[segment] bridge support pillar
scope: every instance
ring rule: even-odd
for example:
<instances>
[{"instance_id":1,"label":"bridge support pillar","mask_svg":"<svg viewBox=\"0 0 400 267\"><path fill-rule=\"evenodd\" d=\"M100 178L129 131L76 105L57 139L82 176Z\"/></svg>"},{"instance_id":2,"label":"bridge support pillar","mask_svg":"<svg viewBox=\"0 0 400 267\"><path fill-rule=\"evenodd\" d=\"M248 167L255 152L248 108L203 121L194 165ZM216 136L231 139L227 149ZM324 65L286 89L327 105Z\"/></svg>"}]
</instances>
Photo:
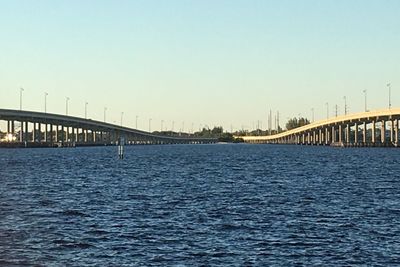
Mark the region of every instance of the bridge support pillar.
<instances>
[{"instance_id":1,"label":"bridge support pillar","mask_svg":"<svg viewBox=\"0 0 400 267\"><path fill-rule=\"evenodd\" d=\"M384 144L386 140L386 121L384 120L382 120L381 125L381 143Z\"/></svg>"},{"instance_id":2,"label":"bridge support pillar","mask_svg":"<svg viewBox=\"0 0 400 267\"><path fill-rule=\"evenodd\" d=\"M371 137L372 141L371 139L372 144L375 144L376 137L375 139L376 129L375 120L373 120L372 123Z\"/></svg>"},{"instance_id":3,"label":"bridge support pillar","mask_svg":"<svg viewBox=\"0 0 400 267\"><path fill-rule=\"evenodd\" d=\"M340 144L342 141L342 126L340 123L338 128L340 129L338 129L339 135L338 139L339 138L338 142L339 141Z\"/></svg>"},{"instance_id":4,"label":"bridge support pillar","mask_svg":"<svg viewBox=\"0 0 400 267\"><path fill-rule=\"evenodd\" d=\"M24 126L24 122L22 121L20 121L20 137L19 135L20 142L23 142Z\"/></svg>"},{"instance_id":5,"label":"bridge support pillar","mask_svg":"<svg viewBox=\"0 0 400 267\"><path fill-rule=\"evenodd\" d=\"M349 144L351 143L350 132L350 126L348 123L346 126L346 143Z\"/></svg>"},{"instance_id":6,"label":"bridge support pillar","mask_svg":"<svg viewBox=\"0 0 400 267\"><path fill-rule=\"evenodd\" d=\"M322 129L319 129L318 140L319 145L322 145L322 138L323 140L322 135Z\"/></svg>"},{"instance_id":7,"label":"bridge support pillar","mask_svg":"<svg viewBox=\"0 0 400 267\"><path fill-rule=\"evenodd\" d=\"M7 133L9 134L11 131L11 121L8 120L7 123Z\"/></svg>"},{"instance_id":8,"label":"bridge support pillar","mask_svg":"<svg viewBox=\"0 0 400 267\"><path fill-rule=\"evenodd\" d=\"M36 127L36 123L33 123L32 136L32 142L35 142L37 137L36 134L37 136Z\"/></svg>"},{"instance_id":9,"label":"bridge support pillar","mask_svg":"<svg viewBox=\"0 0 400 267\"><path fill-rule=\"evenodd\" d=\"M365 147L367 140L367 133L366 135L367 131L367 126L366 122L363 122L363 143Z\"/></svg>"},{"instance_id":10,"label":"bridge support pillar","mask_svg":"<svg viewBox=\"0 0 400 267\"><path fill-rule=\"evenodd\" d=\"M398 122L399 122L397 118L394 122L395 123L394 134L394 138L395 140L394 141L396 147L398 145L399 137L399 126Z\"/></svg>"},{"instance_id":11,"label":"bridge support pillar","mask_svg":"<svg viewBox=\"0 0 400 267\"><path fill-rule=\"evenodd\" d=\"M28 125L29 127L28 122L27 120L25 123L24 140L26 142L28 142L28 136L29 132L28 131Z\"/></svg>"},{"instance_id":12,"label":"bridge support pillar","mask_svg":"<svg viewBox=\"0 0 400 267\"><path fill-rule=\"evenodd\" d=\"M48 141L51 143L53 143L53 126L51 123L49 126L49 131L48 135L49 133Z\"/></svg>"},{"instance_id":13,"label":"bridge support pillar","mask_svg":"<svg viewBox=\"0 0 400 267\"><path fill-rule=\"evenodd\" d=\"M11 122L11 132L14 136L15 132L15 122L13 119Z\"/></svg>"},{"instance_id":14,"label":"bridge support pillar","mask_svg":"<svg viewBox=\"0 0 400 267\"><path fill-rule=\"evenodd\" d=\"M355 129L354 142L357 146L358 143L358 131L359 127L358 129L358 124L356 121L355 125Z\"/></svg>"},{"instance_id":15,"label":"bridge support pillar","mask_svg":"<svg viewBox=\"0 0 400 267\"><path fill-rule=\"evenodd\" d=\"M393 143L394 141L394 134L393 136L394 132L394 121L392 118L390 121L390 128L391 126L390 131L390 142Z\"/></svg>"}]
</instances>

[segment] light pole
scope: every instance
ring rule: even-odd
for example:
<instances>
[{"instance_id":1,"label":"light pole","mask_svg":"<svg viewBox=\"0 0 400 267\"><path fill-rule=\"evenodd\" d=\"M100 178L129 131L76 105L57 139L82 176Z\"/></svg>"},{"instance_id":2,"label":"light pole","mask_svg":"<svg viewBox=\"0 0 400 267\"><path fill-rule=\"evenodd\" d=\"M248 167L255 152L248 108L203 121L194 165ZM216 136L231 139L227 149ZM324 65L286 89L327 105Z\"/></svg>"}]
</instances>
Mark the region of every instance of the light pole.
<instances>
[{"instance_id":1,"label":"light pole","mask_svg":"<svg viewBox=\"0 0 400 267\"><path fill-rule=\"evenodd\" d=\"M104 107L104 124L106 121L106 115L107 107Z\"/></svg>"},{"instance_id":2,"label":"light pole","mask_svg":"<svg viewBox=\"0 0 400 267\"><path fill-rule=\"evenodd\" d=\"M47 98L48 94L46 91L44 95L45 100L44 105L45 103L44 108L45 113L47 113Z\"/></svg>"},{"instance_id":3,"label":"light pole","mask_svg":"<svg viewBox=\"0 0 400 267\"><path fill-rule=\"evenodd\" d=\"M387 86L389 90L389 109L391 109L391 83L388 83Z\"/></svg>"},{"instance_id":4,"label":"light pole","mask_svg":"<svg viewBox=\"0 0 400 267\"><path fill-rule=\"evenodd\" d=\"M324 103L326 104L327 112L327 121L329 118L329 103L328 102Z\"/></svg>"},{"instance_id":5,"label":"light pole","mask_svg":"<svg viewBox=\"0 0 400 267\"><path fill-rule=\"evenodd\" d=\"M152 119L150 117L149 122L149 133L151 133L151 123Z\"/></svg>"},{"instance_id":6,"label":"light pole","mask_svg":"<svg viewBox=\"0 0 400 267\"><path fill-rule=\"evenodd\" d=\"M20 88L20 110L22 110L22 97L24 89L25 88Z\"/></svg>"},{"instance_id":7,"label":"light pole","mask_svg":"<svg viewBox=\"0 0 400 267\"><path fill-rule=\"evenodd\" d=\"M138 117L136 114L136 117L135 128L138 129Z\"/></svg>"},{"instance_id":8,"label":"light pole","mask_svg":"<svg viewBox=\"0 0 400 267\"><path fill-rule=\"evenodd\" d=\"M347 98L345 95L343 98L345 103L344 110L344 114L347 115Z\"/></svg>"},{"instance_id":9,"label":"light pole","mask_svg":"<svg viewBox=\"0 0 400 267\"><path fill-rule=\"evenodd\" d=\"M123 118L124 112L121 112L121 119L120 124L122 128L123 122Z\"/></svg>"},{"instance_id":10,"label":"light pole","mask_svg":"<svg viewBox=\"0 0 400 267\"><path fill-rule=\"evenodd\" d=\"M367 111L367 90L363 90L364 96L364 107L366 113Z\"/></svg>"},{"instance_id":11,"label":"light pole","mask_svg":"<svg viewBox=\"0 0 400 267\"><path fill-rule=\"evenodd\" d=\"M68 105L70 98L68 97L66 97L66 116L68 116Z\"/></svg>"},{"instance_id":12,"label":"light pole","mask_svg":"<svg viewBox=\"0 0 400 267\"><path fill-rule=\"evenodd\" d=\"M87 119L87 110L88 102L85 102L85 119Z\"/></svg>"}]
</instances>

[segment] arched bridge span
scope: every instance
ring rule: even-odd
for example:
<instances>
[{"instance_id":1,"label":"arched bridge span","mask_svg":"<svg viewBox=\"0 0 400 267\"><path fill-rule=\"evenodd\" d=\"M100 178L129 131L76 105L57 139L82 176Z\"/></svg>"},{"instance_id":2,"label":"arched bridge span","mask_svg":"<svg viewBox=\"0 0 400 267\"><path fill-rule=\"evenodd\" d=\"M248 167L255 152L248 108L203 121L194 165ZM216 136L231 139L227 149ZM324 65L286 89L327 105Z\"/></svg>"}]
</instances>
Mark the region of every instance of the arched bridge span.
<instances>
[{"instance_id":1,"label":"arched bridge span","mask_svg":"<svg viewBox=\"0 0 400 267\"><path fill-rule=\"evenodd\" d=\"M290 144L313 145L351 146L398 146L399 140L399 130L400 108L389 109L365 112L346 115L318 121L301 127L273 135L265 136L246 136L242 137L246 143L269 143Z\"/></svg>"},{"instance_id":2,"label":"arched bridge span","mask_svg":"<svg viewBox=\"0 0 400 267\"><path fill-rule=\"evenodd\" d=\"M0 120L7 121L7 143L11 146L15 145L28 146L76 146L93 145L109 145L116 144L120 137L124 137L126 144L189 144L216 143L218 139L212 138L203 138L174 136L155 134L139 130L99 121L70 116L55 114L38 112L6 109L0 109Z\"/></svg>"}]
</instances>

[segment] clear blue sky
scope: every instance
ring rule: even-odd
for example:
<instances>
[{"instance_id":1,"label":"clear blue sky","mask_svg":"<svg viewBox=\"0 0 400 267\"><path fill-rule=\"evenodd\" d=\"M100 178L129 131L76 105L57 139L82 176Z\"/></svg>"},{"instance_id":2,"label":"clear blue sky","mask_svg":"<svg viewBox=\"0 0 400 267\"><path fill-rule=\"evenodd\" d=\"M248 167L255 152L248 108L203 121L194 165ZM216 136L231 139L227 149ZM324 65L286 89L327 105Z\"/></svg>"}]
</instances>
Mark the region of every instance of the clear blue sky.
<instances>
[{"instance_id":1,"label":"clear blue sky","mask_svg":"<svg viewBox=\"0 0 400 267\"><path fill-rule=\"evenodd\" d=\"M48 92L48 112L65 113L65 96L70 97L70 115L84 116L85 100L89 103L88 112L90 118L103 120L103 106L107 107L108 122L119 122L121 110L124 112L124 125L134 126L136 114L139 116L139 128L148 129L148 120L152 117L152 130L160 129L160 121L164 120L164 127L170 128L173 120L177 131L185 121L185 131L192 127L221 125L227 129L249 128L260 119L265 129L269 109L281 112L281 125L289 117L301 115L311 117L311 108L315 108L315 119L326 118L325 102L329 102L331 114L336 103L342 114L344 103L343 96L347 96L350 113L364 110L363 89L368 91L368 109L386 108L388 104L387 82L392 83L392 105L400 107L400 1L396 0L333 0L319 1L281 0L173 1L110 1L66 1L48 0L0 1L0 108L19 108L19 87L25 88L23 100L24 109L40 111L44 109L44 92Z\"/></svg>"}]
</instances>

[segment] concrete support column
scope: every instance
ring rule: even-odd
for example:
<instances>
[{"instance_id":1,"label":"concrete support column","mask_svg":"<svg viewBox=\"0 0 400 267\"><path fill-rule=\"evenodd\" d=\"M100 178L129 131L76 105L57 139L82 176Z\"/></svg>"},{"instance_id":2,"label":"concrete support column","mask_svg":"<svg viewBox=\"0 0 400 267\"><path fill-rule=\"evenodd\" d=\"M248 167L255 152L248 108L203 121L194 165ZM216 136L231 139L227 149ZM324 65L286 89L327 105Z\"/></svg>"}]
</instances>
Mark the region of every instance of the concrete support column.
<instances>
[{"instance_id":1,"label":"concrete support column","mask_svg":"<svg viewBox=\"0 0 400 267\"><path fill-rule=\"evenodd\" d=\"M333 143L337 142L336 141L335 126L332 126L332 131L331 142Z\"/></svg>"},{"instance_id":2,"label":"concrete support column","mask_svg":"<svg viewBox=\"0 0 400 267\"><path fill-rule=\"evenodd\" d=\"M65 131L65 142L69 142L70 137L69 136L69 128L70 127L66 126Z\"/></svg>"},{"instance_id":3,"label":"concrete support column","mask_svg":"<svg viewBox=\"0 0 400 267\"><path fill-rule=\"evenodd\" d=\"M310 145L311 143L311 135L309 131L307 134L307 144Z\"/></svg>"},{"instance_id":4,"label":"concrete support column","mask_svg":"<svg viewBox=\"0 0 400 267\"><path fill-rule=\"evenodd\" d=\"M74 129L74 135L75 141L76 143L80 140L78 140L79 133L79 129L77 128Z\"/></svg>"},{"instance_id":5,"label":"concrete support column","mask_svg":"<svg viewBox=\"0 0 400 267\"><path fill-rule=\"evenodd\" d=\"M8 120L7 123L7 133L9 134L11 131L11 121Z\"/></svg>"},{"instance_id":6,"label":"concrete support column","mask_svg":"<svg viewBox=\"0 0 400 267\"><path fill-rule=\"evenodd\" d=\"M356 121L355 126L355 130L354 143L357 144L358 142L358 131L359 127L358 129L358 124Z\"/></svg>"},{"instance_id":7,"label":"concrete support column","mask_svg":"<svg viewBox=\"0 0 400 267\"><path fill-rule=\"evenodd\" d=\"M396 146L397 146L399 138L399 128L398 130L399 125L398 122L399 122L397 118L394 122L395 123L394 132L395 130L394 135L395 135L394 138L395 138L394 142Z\"/></svg>"},{"instance_id":8,"label":"concrete support column","mask_svg":"<svg viewBox=\"0 0 400 267\"><path fill-rule=\"evenodd\" d=\"M59 126L57 125L55 125L55 142L58 143L59 141Z\"/></svg>"},{"instance_id":9,"label":"concrete support column","mask_svg":"<svg viewBox=\"0 0 400 267\"><path fill-rule=\"evenodd\" d=\"M96 143L96 131L92 131L93 137L93 143Z\"/></svg>"},{"instance_id":10,"label":"concrete support column","mask_svg":"<svg viewBox=\"0 0 400 267\"><path fill-rule=\"evenodd\" d=\"M339 138L338 136L339 140L338 140L340 144L342 141L342 126L343 125L339 124L339 128L338 133L339 131Z\"/></svg>"},{"instance_id":11,"label":"concrete support column","mask_svg":"<svg viewBox=\"0 0 400 267\"><path fill-rule=\"evenodd\" d=\"M11 132L14 136L15 132L15 122L13 119L11 122Z\"/></svg>"},{"instance_id":12,"label":"concrete support column","mask_svg":"<svg viewBox=\"0 0 400 267\"><path fill-rule=\"evenodd\" d=\"M390 140L392 144L394 141L394 134L393 136L394 130L394 121L392 118L390 121L391 126L390 130L391 128L390 133Z\"/></svg>"},{"instance_id":13,"label":"concrete support column","mask_svg":"<svg viewBox=\"0 0 400 267\"><path fill-rule=\"evenodd\" d=\"M22 121L20 121L20 142L23 142L24 130L24 122Z\"/></svg>"},{"instance_id":14,"label":"concrete support column","mask_svg":"<svg viewBox=\"0 0 400 267\"><path fill-rule=\"evenodd\" d=\"M44 142L48 142L48 126L46 122L44 125L45 128L44 133Z\"/></svg>"},{"instance_id":15,"label":"concrete support column","mask_svg":"<svg viewBox=\"0 0 400 267\"><path fill-rule=\"evenodd\" d=\"M375 138L376 140L375 135L376 128L375 121L376 120L373 120L372 123L372 128L371 132L372 130L371 135L372 133L371 139L372 139L371 141L374 145L375 143Z\"/></svg>"},{"instance_id":16,"label":"concrete support column","mask_svg":"<svg viewBox=\"0 0 400 267\"><path fill-rule=\"evenodd\" d=\"M381 142L382 144L386 142L386 121L384 120L382 120L381 125Z\"/></svg>"},{"instance_id":17,"label":"concrete support column","mask_svg":"<svg viewBox=\"0 0 400 267\"><path fill-rule=\"evenodd\" d=\"M28 128L29 130L28 125L29 125L27 120L25 123L25 134L24 141L28 142L28 134L29 136Z\"/></svg>"},{"instance_id":18,"label":"concrete support column","mask_svg":"<svg viewBox=\"0 0 400 267\"><path fill-rule=\"evenodd\" d=\"M366 142L367 138L366 134L367 132L367 126L366 122L363 122L363 144L365 145L367 141Z\"/></svg>"},{"instance_id":19,"label":"concrete support column","mask_svg":"<svg viewBox=\"0 0 400 267\"><path fill-rule=\"evenodd\" d=\"M32 142L35 142L37 137L36 134L37 136L36 127L36 123L33 123L32 136Z\"/></svg>"},{"instance_id":20,"label":"concrete support column","mask_svg":"<svg viewBox=\"0 0 400 267\"><path fill-rule=\"evenodd\" d=\"M319 134L318 138L319 140L318 141L321 146L322 144L322 140L323 142L322 138L323 140L322 135L322 129L319 129Z\"/></svg>"},{"instance_id":21,"label":"concrete support column","mask_svg":"<svg viewBox=\"0 0 400 267\"><path fill-rule=\"evenodd\" d=\"M325 128L325 144L328 145L329 143L329 132L328 128Z\"/></svg>"},{"instance_id":22,"label":"concrete support column","mask_svg":"<svg viewBox=\"0 0 400 267\"><path fill-rule=\"evenodd\" d=\"M88 141L88 130L86 129L82 130L84 131L84 143L87 143Z\"/></svg>"},{"instance_id":23,"label":"concrete support column","mask_svg":"<svg viewBox=\"0 0 400 267\"><path fill-rule=\"evenodd\" d=\"M54 125L50 124L49 133L49 142L52 143L53 143L53 126Z\"/></svg>"},{"instance_id":24,"label":"concrete support column","mask_svg":"<svg viewBox=\"0 0 400 267\"><path fill-rule=\"evenodd\" d=\"M350 132L350 126L351 125L347 124L346 129L346 141L348 144L351 143Z\"/></svg>"}]
</instances>

